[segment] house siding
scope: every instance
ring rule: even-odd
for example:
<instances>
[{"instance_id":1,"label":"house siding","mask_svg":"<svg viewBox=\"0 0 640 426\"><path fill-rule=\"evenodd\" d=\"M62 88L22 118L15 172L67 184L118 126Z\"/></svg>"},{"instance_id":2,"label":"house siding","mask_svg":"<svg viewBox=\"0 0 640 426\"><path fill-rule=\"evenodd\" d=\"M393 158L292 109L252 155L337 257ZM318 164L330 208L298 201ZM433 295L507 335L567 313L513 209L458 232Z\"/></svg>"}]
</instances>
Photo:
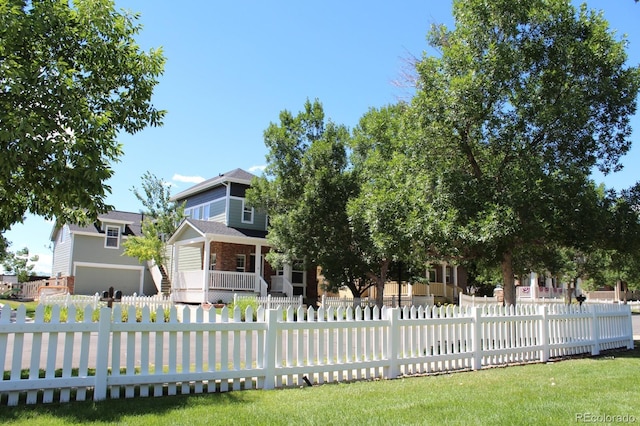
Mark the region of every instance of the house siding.
<instances>
[{"instance_id":1,"label":"house siding","mask_svg":"<svg viewBox=\"0 0 640 426\"><path fill-rule=\"evenodd\" d=\"M58 273L63 276L68 276L72 274L70 261L73 243L71 234L69 233L69 229L67 225L65 225L58 230L54 244L53 262L52 267L51 275L55 277ZM64 237L63 241L60 241L61 233Z\"/></svg>"},{"instance_id":2,"label":"house siding","mask_svg":"<svg viewBox=\"0 0 640 426\"><path fill-rule=\"evenodd\" d=\"M184 240L197 239L202 238L202 235L192 228L190 227L185 227L181 235L181 239Z\"/></svg>"},{"instance_id":3,"label":"house siding","mask_svg":"<svg viewBox=\"0 0 640 426\"><path fill-rule=\"evenodd\" d=\"M104 248L105 237L103 234L94 236L84 235L74 235L73 254L73 258L75 262L83 262L126 265L137 266L141 266L137 258L127 256L123 256L124 250L123 243L124 239L120 235L120 241L119 248Z\"/></svg>"},{"instance_id":4,"label":"house siding","mask_svg":"<svg viewBox=\"0 0 640 426\"><path fill-rule=\"evenodd\" d=\"M243 206L243 199L231 198L229 204L229 221L228 226L238 228L260 230L266 230L266 218L265 214L254 210L254 218L253 223L248 223L242 222Z\"/></svg>"},{"instance_id":5,"label":"house siding","mask_svg":"<svg viewBox=\"0 0 640 426\"><path fill-rule=\"evenodd\" d=\"M185 208L189 208L203 204L222 198L226 196L226 186L218 186L202 193L197 194L190 196L186 199L186 203ZM178 200L178 202L183 202L184 200Z\"/></svg>"},{"instance_id":6,"label":"house siding","mask_svg":"<svg viewBox=\"0 0 640 426\"><path fill-rule=\"evenodd\" d=\"M225 222L226 214L225 216L226 200L224 199L211 203L209 213L209 220L211 220L223 223Z\"/></svg>"},{"instance_id":7,"label":"house siding","mask_svg":"<svg viewBox=\"0 0 640 426\"><path fill-rule=\"evenodd\" d=\"M203 258L202 251L201 247L185 246L177 246L176 249L179 250L178 261L178 271L186 271L201 270L203 266L202 262Z\"/></svg>"},{"instance_id":8,"label":"house siding","mask_svg":"<svg viewBox=\"0 0 640 426\"><path fill-rule=\"evenodd\" d=\"M124 251L122 235L120 241L119 249L104 248L105 236L101 235L92 236L74 234L73 239L73 262L72 269L68 275L75 275L75 294L93 294L106 290L111 286L127 295L135 293L140 294L140 271L143 270L143 286L142 293L147 294L156 294L157 290L147 267L139 262L137 258L122 255ZM85 264L93 265L88 268Z\"/></svg>"}]
</instances>

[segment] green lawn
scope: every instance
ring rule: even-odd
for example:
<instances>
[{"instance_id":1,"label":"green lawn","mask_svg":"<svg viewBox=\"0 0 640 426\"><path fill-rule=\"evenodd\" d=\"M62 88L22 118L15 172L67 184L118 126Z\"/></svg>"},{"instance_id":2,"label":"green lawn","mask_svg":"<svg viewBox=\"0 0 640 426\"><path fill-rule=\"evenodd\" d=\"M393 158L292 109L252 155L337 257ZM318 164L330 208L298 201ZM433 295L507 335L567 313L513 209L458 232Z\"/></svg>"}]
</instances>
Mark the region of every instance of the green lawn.
<instances>
[{"instance_id":1,"label":"green lawn","mask_svg":"<svg viewBox=\"0 0 640 426\"><path fill-rule=\"evenodd\" d=\"M296 424L349 425L372 424L430 424L547 425L578 424L587 419L592 422L602 415L607 424L626 419L640 423L640 406L637 402L640 383L640 349L622 352L611 352L599 357L577 359L541 364L490 369L479 371L381 381L346 383L268 391L240 391L221 394L111 400L98 403L92 402L13 407L0 406L0 421L15 424L51 426L82 423L144 425L193 425L206 424L235 425Z\"/></svg>"}]
</instances>

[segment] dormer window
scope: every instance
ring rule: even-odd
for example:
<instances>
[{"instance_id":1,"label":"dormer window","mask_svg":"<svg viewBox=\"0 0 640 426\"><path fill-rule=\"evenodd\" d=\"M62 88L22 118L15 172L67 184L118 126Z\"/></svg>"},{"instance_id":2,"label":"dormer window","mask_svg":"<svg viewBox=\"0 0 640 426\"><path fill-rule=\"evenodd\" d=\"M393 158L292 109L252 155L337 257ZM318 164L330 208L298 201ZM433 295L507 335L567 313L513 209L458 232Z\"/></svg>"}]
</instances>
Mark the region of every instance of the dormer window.
<instances>
[{"instance_id":1,"label":"dormer window","mask_svg":"<svg viewBox=\"0 0 640 426\"><path fill-rule=\"evenodd\" d=\"M120 234L120 227L107 225L105 232L105 248L119 248Z\"/></svg>"}]
</instances>

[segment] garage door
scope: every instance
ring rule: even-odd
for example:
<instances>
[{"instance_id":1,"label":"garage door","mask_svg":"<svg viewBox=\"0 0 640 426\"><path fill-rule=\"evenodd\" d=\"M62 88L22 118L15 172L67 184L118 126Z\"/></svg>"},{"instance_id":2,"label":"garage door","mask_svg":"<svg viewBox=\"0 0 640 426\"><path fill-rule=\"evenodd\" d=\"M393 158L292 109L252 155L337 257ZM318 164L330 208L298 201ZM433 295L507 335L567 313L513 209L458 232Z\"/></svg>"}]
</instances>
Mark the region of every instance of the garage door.
<instances>
[{"instance_id":1,"label":"garage door","mask_svg":"<svg viewBox=\"0 0 640 426\"><path fill-rule=\"evenodd\" d=\"M74 294L92 295L96 293L100 294L113 286L114 290L121 290L124 295L130 295L134 293L140 294L140 271L129 269L118 269L82 266L77 266L75 272Z\"/></svg>"}]
</instances>

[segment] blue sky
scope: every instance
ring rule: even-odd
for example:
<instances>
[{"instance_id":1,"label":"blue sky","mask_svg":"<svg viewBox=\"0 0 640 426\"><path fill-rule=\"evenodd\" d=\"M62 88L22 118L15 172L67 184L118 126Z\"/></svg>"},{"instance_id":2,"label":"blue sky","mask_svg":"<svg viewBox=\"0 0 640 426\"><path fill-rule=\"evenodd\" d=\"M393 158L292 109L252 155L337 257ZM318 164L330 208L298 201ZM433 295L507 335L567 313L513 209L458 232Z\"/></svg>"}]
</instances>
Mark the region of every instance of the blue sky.
<instances>
[{"instance_id":1,"label":"blue sky","mask_svg":"<svg viewBox=\"0 0 640 426\"><path fill-rule=\"evenodd\" d=\"M427 49L426 34L432 23L443 23L452 28L451 3L443 0L353 1L311 1L289 0L215 2L200 0L184 3L169 1L117 0L117 7L139 12L143 28L137 39L143 49L162 47L167 60L165 71L155 91L154 104L168 111L163 127L147 129L135 135L120 135L125 154L114 167L115 175L108 183L113 189L108 201L119 210L139 211L142 207L129 189L140 184L140 178L146 170L172 184L174 193L184 190L196 182L239 167L259 174L265 163L264 131L271 122L277 122L280 110L299 111L307 98L320 100L329 119L352 128L369 108L382 106L410 97L410 91L394 84L402 75L408 56L420 56ZM640 64L640 5L631 0L586 0L590 8L602 10L617 35L628 34L630 64ZM13 251L26 246L41 258L35 270L46 275L51 271L51 252L48 247L52 223L29 215L24 224L17 224L5 235L12 243ZM634 149L624 158L625 169L615 175L594 178L616 189L628 188L638 180L637 166L640 162L640 117L639 113L634 119Z\"/></svg>"}]
</instances>

